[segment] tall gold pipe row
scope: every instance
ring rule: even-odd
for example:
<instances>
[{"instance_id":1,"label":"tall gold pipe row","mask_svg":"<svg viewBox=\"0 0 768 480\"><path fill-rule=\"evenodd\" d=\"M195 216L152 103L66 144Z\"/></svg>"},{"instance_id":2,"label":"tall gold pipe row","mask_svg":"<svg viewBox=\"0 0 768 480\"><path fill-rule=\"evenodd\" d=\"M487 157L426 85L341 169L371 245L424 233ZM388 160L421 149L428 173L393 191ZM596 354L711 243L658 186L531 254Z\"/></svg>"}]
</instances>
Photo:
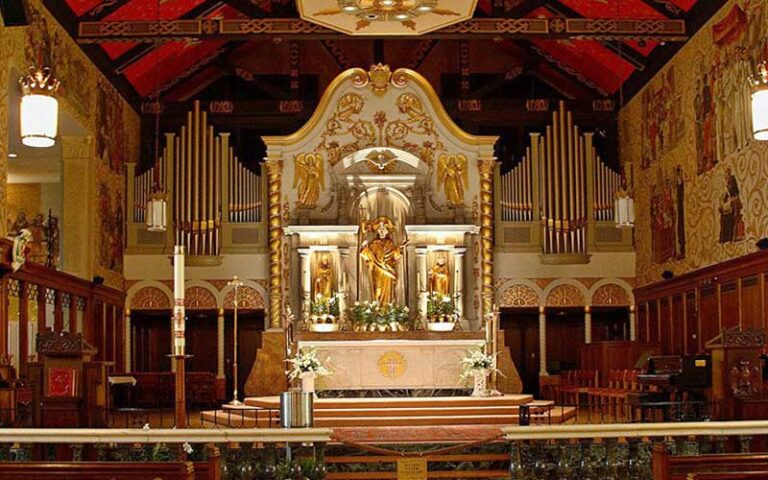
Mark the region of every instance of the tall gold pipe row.
<instances>
[{"instance_id":1,"label":"tall gold pipe row","mask_svg":"<svg viewBox=\"0 0 768 480\"><path fill-rule=\"evenodd\" d=\"M592 156L595 175L595 182L594 215L594 220L601 221L610 221L614 220L613 202L616 191L620 184L620 174L615 172L602 162L593 146Z\"/></svg>"},{"instance_id":2,"label":"tall gold pipe row","mask_svg":"<svg viewBox=\"0 0 768 480\"><path fill-rule=\"evenodd\" d=\"M526 151L526 156L511 170L501 176L501 220L509 222L512 221L532 221L533 217L532 206L532 185L531 166L531 151L529 147Z\"/></svg>"},{"instance_id":3,"label":"tall gold pipe row","mask_svg":"<svg viewBox=\"0 0 768 480\"><path fill-rule=\"evenodd\" d=\"M532 143L538 141L538 145L533 145L527 152L534 152L532 168L539 172L541 217L543 233L543 252L549 254L586 253L586 195L587 171L583 137L578 126L574 124L572 114L565 109L564 102L560 102L558 109L552 113L552 123L545 128L544 136L532 136Z\"/></svg>"},{"instance_id":4,"label":"tall gold pipe row","mask_svg":"<svg viewBox=\"0 0 768 480\"><path fill-rule=\"evenodd\" d=\"M231 156L228 164L229 174L229 181L227 187L230 201L229 204L229 221L234 223L261 222L261 210L262 199L261 176L253 172L242 164L236 157Z\"/></svg>"}]
</instances>

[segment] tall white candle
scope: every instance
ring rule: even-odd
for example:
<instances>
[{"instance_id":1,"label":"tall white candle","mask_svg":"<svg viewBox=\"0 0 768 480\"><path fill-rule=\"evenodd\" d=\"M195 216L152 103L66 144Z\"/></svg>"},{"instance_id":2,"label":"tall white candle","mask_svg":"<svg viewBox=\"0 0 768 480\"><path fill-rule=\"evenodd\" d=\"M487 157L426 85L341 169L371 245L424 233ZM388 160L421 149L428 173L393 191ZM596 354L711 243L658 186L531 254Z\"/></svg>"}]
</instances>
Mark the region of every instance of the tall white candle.
<instances>
[{"instance_id":1,"label":"tall white candle","mask_svg":"<svg viewBox=\"0 0 768 480\"><path fill-rule=\"evenodd\" d=\"M185 283L185 273L184 246L175 246L174 255L174 300L173 323L174 351L174 355L184 355L185 351L185 309L184 305Z\"/></svg>"}]
</instances>

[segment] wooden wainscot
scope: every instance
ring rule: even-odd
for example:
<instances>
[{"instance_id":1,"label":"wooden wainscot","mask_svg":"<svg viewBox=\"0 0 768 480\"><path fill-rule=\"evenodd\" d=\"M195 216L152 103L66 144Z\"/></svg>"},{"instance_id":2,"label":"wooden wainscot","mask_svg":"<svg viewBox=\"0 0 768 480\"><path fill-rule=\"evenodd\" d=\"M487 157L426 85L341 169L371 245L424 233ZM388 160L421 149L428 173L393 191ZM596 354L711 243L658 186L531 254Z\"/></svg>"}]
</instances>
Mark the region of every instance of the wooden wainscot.
<instances>
[{"instance_id":1,"label":"wooden wainscot","mask_svg":"<svg viewBox=\"0 0 768 480\"><path fill-rule=\"evenodd\" d=\"M766 340L766 334L764 330L751 328L743 329L737 326L723 331L720 335L708 342L706 348L712 352L712 378L711 401L719 402L722 408L719 416L724 419L743 419L742 408L746 403L758 402L764 400L763 393L762 362L761 355L764 351Z\"/></svg>"},{"instance_id":2,"label":"wooden wainscot","mask_svg":"<svg viewBox=\"0 0 768 480\"><path fill-rule=\"evenodd\" d=\"M196 480L192 462L89 462L53 463L0 462L0 477L4 480L69 480L96 479L129 480L159 479L168 480Z\"/></svg>"},{"instance_id":3,"label":"wooden wainscot","mask_svg":"<svg viewBox=\"0 0 768 480\"><path fill-rule=\"evenodd\" d=\"M685 480L692 479L709 480L768 479L768 454L717 454L672 456L667 445L657 444L653 446L652 459L652 480Z\"/></svg>"},{"instance_id":4,"label":"wooden wainscot","mask_svg":"<svg viewBox=\"0 0 768 480\"><path fill-rule=\"evenodd\" d=\"M28 365L30 379L34 386L34 410L35 424L45 427L69 428L102 426L108 403L107 370L111 363L91 361L98 351L83 339L82 335L68 332L45 332L37 335L36 346L38 361Z\"/></svg>"}]
</instances>

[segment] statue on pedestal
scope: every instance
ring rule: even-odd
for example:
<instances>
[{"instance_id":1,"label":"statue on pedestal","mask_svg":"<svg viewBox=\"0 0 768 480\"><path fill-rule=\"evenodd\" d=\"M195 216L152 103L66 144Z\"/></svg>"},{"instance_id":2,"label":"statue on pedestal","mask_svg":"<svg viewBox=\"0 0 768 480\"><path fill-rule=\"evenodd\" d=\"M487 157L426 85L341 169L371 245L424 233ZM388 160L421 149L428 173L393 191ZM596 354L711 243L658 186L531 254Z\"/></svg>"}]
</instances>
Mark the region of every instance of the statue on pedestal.
<instances>
[{"instance_id":1,"label":"statue on pedestal","mask_svg":"<svg viewBox=\"0 0 768 480\"><path fill-rule=\"evenodd\" d=\"M392 304L395 299L395 288L398 278L397 267L407 241L398 246L392 239L391 231L394 227L392 220L387 217L380 217L371 222L365 222L364 227L365 231L375 231L376 237L369 243L366 239L361 246L360 256L365 262L371 273L371 283L372 299L383 305Z\"/></svg>"},{"instance_id":2,"label":"statue on pedestal","mask_svg":"<svg viewBox=\"0 0 768 480\"><path fill-rule=\"evenodd\" d=\"M441 255L437 259L435 265L429 270L429 291L433 294L438 294L444 297L446 296L450 296L450 274L445 257Z\"/></svg>"},{"instance_id":3,"label":"statue on pedestal","mask_svg":"<svg viewBox=\"0 0 768 480\"><path fill-rule=\"evenodd\" d=\"M316 269L314 283L314 298L322 297L323 298L329 298L332 296L333 284L333 269L329 255L327 253L323 253L320 257L317 268Z\"/></svg>"}]
</instances>

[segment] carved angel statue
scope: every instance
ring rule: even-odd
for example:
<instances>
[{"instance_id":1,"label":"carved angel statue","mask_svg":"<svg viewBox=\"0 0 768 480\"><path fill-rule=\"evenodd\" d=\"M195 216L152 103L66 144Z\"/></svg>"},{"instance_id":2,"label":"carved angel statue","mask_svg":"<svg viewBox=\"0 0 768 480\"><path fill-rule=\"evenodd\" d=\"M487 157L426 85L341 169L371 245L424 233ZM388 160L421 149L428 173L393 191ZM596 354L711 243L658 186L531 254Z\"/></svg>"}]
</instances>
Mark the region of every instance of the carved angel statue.
<instances>
[{"instance_id":1,"label":"carved angel statue","mask_svg":"<svg viewBox=\"0 0 768 480\"><path fill-rule=\"evenodd\" d=\"M294 160L294 175L293 188L298 188L297 205L301 208L312 208L316 207L320 195L320 191L325 189L324 174L324 160L322 155L318 153L298 154Z\"/></svg>"},{"instance_id":2,"label":"carved angel statue","mask_svg":"<svg viewBox=\"0 0 768 480\"><path fill-rule=\"evenodd\" d=\"M463 206L465 189L469 187L468 168L468 160L466 156L462 154L451 155L443 154L438 158L437 165L437 183L438 187L442 186L446 197L451 205L456 206Z\"/></svg>"}]
</instances>

